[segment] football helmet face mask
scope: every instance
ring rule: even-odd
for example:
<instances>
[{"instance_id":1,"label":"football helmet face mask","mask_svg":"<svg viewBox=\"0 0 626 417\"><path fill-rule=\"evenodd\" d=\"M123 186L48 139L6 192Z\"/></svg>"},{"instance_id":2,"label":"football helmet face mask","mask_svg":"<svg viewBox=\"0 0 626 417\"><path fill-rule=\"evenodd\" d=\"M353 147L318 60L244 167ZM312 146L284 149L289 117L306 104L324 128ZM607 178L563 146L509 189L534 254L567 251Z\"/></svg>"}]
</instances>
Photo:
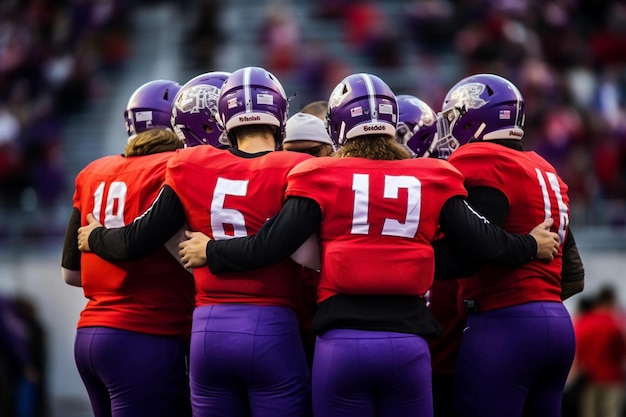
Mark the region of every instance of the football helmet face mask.
<instances>
[{"instance_id":1,"label":"football helmet face mask","mask_svg":"<svg viewBox=\"0 0 626 417\"><path fill-rule=\"evenodd\" d=\"M329 134L338 149L345 141L361 135L381 134L395 137L398 119L398 108L396 96L385 82L375 75L364 73L358 73L347 76L337 85L331 94L329 100L327 118L327 126Z\"/></svg>"},{"instance_id":2,"label":"football helmet face mask","mask_svg":"<svg viewBox=\"0 0 626 417\"><path fill-rule=\"evenodd\" d=\"M228 146L228 141L222 127L217 124L217 99L221 88L230 73L216 71L198 75L184 84L176 96L171 109L171 124L175 132L184 143L187 148L200 145L209 145L219 148L224 148Z\"/></svg>"},{"instance_id":3,"label":"football helmet face mask","mask_svg":"<svg viewBox=\"0 0 626 417\"><path fill-rule=\"evenodd\" d=\"M521 139L524 133L525 105L523 98L517 87L504 78L493 74L477 74L463 79L451 88L444 100L441 111L437 117L438 142L436 147L439 158L447 159L453 151L460 146L470 142L500 139Z\"/></svg>"},{"instance_id":4,"label":"football helmet face mask","mask_svg":"<svg viewBox=\"0 0 626 417\"><path fill-rule=\"evenodd\" d=\"M166 80L155 80L144 84L134 91L127 104L124 115L126 130L129 137L154 128L167 128L172 129L171 122L171 110L173 101L176 94L181 89L181 85L174 81Z\"/></svg>"},{"instance_id":5,"label":"football helmet face mask","mask_svg":"<svg viewBox=\"0 0 626 417\"><path fill-rule=\"evenodd\" d=\"M410 151L413 157L427 157L431 156L436 145L437 130L437 126L436 122L437 116L434 110L423 101L412 95L397 95L399 114L399 120L396 132L396 139Z\"/></svg>"},{"instance_id":6,"label":"football helmet face mask","mask_svg":"<svg viewBox=\"0 0 626 417\"><path fill-rule=\"evenodd\" d=\"M269 125L274 127L275 131L274 137L276 144L276 150L280 148L285 135L285 125L288 118L288 99L280 82L271 72L259 67L245 67L233 72L224 83L218 98L219 121L227 133L232 146L236 146L236 139L231 132L236 127L247 125Z\"/></svg>"}]
</instances>

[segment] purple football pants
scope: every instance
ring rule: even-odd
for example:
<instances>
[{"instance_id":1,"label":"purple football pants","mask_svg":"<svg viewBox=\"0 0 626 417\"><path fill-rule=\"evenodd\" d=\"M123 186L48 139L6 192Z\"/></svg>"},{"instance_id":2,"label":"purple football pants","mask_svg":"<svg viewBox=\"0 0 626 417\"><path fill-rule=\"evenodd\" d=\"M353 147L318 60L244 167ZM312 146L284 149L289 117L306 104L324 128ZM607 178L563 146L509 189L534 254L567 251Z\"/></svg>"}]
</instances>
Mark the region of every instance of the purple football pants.
<instances>
[{"instance_id":1,"label":"purple football pants","mask_svg":"<svg viewBox=\"0 0 626 417\"><path fill-rule=\"evenodd\" d=\"M297 321L294 311L284 307L241 304L222 304L197 307L194 312L190 357L190 381L193 417L238 417L242 416L263 417L302 417L311 415L310 384L310 375L301 340Z\"/></svg>"},{"instance_id":2,"label":"purple football pants","mask_svg":"<svg viewBox=\"0 0 626 417\"><path fill-rule=\"evenodd\" d=\"M187 346L180 338L150 335L104 327L86 327L77 329L75 341L75 361L80 375L87 390L95 417L155 417L190 416L189 384L187 372Z\"/></svg>"},{"instance_id":3,"label":"purple football pants","mask_svg":"<svg viewBox=\"0 0 626 417\"><path fill-rule=\"evenodd\" d=\"M575 353L575 337L570 316L564 305L558 302L535 302L469 315L457 362L455 386L455 408L463 417L522 417L561 417L561 401L565 384Z\"/></svg>"},{"instance_id":4,"label":"purple football pants","mask_svg":"<svg viewBox=\"0 0 626 417\"><path fill-rule=\"evenodd\" d=\"M391 332L352 330L330 330L317 337L313 366L313 412L315 417L391 417L406 416L433 417L433 408L431 382L431 359L428 345L424 339L416 335Z\"/></svg>"}]
</instances>

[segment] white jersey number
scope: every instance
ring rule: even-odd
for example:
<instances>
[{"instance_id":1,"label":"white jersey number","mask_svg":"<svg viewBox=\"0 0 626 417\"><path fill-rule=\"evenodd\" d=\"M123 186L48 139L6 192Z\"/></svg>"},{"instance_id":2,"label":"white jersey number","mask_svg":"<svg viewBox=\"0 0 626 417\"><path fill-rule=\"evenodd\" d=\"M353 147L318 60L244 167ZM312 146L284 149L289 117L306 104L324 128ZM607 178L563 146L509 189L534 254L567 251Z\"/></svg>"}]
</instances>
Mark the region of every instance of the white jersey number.
<instances>
[{"instance_id":1,"label":"white jersey number","mask_svg":"<svg viewBox=\"0 0 626 417\"><path fill-rule=\"evenodd\" d=\"M102 222L105 227L110 228L115 228L124 226L124 216L125 200L127 193L127 185L123 182L115 181L110 184L107 194L107 199L103 208L103 200L106 182L101 182L94 193L94 203L93 214L95 218ZM101 215L104 209L104 219Z\"/></svg>"},{"instance_id":2,"label":"white jersey number","mask_svg":"<svg viewBox=\"0 0 626 417\"><path fill-rule=\"evenodd\" d=\"M215 240L228 239L235 237L243 237L247 236L244 215L239 210L223 207L227 195L238 196L245 196L248 188L248 180L230 180L222 178L218 178L211 204L211 225L213 232L213 236ZM227 234L224 225L226 224L231 225L234 233L234 235Z\"/></svg>"},{"instance_id":3,"label":"white jersey number","mask_svg":"<svg viewBox=\"0 0 626 417\"><path fill-rule=\"evenodd\" d=\"M418 229L421 211L421 183L417 178L410 176L385 176L384 190L382 197L386 199L398 199L399 189L406 189L408 194L406 212L405 217L403 222L396 219L385 218L381 235L395 236L411 238L414 237ZM370 226L368 221L369 211L369 174L354 174L352 188L354 195L353 215L351 233L354 234L368 234Z\"/></svg>"},{"instance_id":4,"label":"white jersey number","mask_svg":"<svg viewBox=\"0 0 626 417\"><path fill-rule=\"evenodd\" d=\"M535 170L542 191L544 203L544 213L545 211L544 221L552 217L550 198L547 184L550 184L550 189L554 192L558 207L559 213L559 221L558 234L560 238L561 245L564 243L565 233L569 223L568 206L564 203L557 177L555 173L551 172L543 172L536 168Z\"/></svg>"}]
</instances>

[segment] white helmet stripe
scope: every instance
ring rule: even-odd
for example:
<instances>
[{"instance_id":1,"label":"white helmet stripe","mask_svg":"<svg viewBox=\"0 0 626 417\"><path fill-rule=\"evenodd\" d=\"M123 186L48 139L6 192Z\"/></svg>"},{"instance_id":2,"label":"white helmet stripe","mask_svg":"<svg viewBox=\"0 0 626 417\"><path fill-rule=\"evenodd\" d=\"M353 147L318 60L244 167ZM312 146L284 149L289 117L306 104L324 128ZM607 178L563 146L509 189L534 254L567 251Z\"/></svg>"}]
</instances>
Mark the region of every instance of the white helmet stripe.
<instances>
[{"instance_id":1,"label":"white helmet stripe","mask_svg":"<svg viewBox=\"0 0 626 417\"><path fill-rule=\"evenodd\" d=\"M246 113L251 113L253 109L252 110L252 105L251 94L252 94L250 85L251 73L252 69L248 67L244 69L243 76L243 85L245 105Z\"/></svg>"},{"instance_id":2,"label":"white helmet stripe","mask_svg":"<svg viewBox=\"0 0 626 417\"><path fill-rule=\"evenodd\" d=\"M369 103L371 119L372 122L376 122L378 119L378 111L376 108L376 93L371 79L368 74L363 74L363 79L364 79L367 91Z\"/></svg>"},{"instance_id":3,"label":"white helmet stripe","mask_svg":"<svg viewBox=\"0 0 626 417\"><path fill-rule=\"evenodd\" d=\"M523 102L523 98L521 95L520 91L511 83L511 85L514 91L517 100L516 107L516 116L514 122L517 125L523 123L520 120L521 103Z\"/></svg>"}]
</instances>

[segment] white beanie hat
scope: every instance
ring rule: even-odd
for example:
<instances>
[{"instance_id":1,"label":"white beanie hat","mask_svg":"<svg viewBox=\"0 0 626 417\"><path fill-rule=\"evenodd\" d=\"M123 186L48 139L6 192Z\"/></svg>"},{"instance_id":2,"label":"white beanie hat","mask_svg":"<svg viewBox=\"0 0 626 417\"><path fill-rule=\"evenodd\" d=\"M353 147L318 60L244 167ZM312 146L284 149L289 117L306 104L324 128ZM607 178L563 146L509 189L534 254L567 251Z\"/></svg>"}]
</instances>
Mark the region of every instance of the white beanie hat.
<instances>
[{"instance_id":1,"label":"white beanie hat","mask_svg":"<svg viewBox=\"0 0 626 417\"><path fill-rule=\"evenodd\" d=\"M299 112L290 117L287 122L285 127L286 133L283 143L301 140L306 140L318 142L322 144L329 144L335 147L326 129L324 122L319 117L309 114Z\"/></svg>"}]
</instances>

